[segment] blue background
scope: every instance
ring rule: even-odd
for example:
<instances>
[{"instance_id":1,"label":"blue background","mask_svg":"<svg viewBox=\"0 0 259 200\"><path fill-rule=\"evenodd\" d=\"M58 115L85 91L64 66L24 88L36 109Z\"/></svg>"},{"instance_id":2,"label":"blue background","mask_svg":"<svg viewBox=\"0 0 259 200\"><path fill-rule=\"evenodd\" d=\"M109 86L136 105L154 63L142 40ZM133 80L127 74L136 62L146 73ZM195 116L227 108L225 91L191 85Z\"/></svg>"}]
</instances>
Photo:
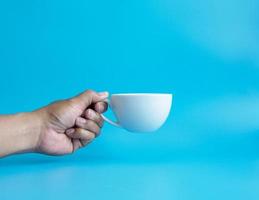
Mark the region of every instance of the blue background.
<instances>
[{"instance_id":1,"label":"blue background","mask_svg":"<svg viewBox=\"0 0 259 200\"><path fill-rule=\"evenodd\" d=\"M0 2L0 83L1 99L0 110L2 114L33 110L55 100L70 97L88 88L100 91L107 90L111 93L130 92L165 92L174 94L173 109L167 122L157 133L147 134L134 134L106 125L101 136L92 144L73 155L62 157L55 157L33 154L13 156L0 160L0 199L99 199L247 199L251 200L259 198L259 28L258 0L196 0L166 0L90 1L10 0Z\"/></svg>"}]
</instances>

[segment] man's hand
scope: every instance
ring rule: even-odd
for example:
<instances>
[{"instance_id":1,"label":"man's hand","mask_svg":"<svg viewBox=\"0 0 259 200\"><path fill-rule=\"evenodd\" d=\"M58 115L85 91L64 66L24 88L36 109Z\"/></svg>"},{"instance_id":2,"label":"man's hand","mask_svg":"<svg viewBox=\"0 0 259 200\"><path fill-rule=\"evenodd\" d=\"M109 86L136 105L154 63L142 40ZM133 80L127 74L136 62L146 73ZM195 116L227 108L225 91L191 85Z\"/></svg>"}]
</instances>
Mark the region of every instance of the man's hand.
<instances>
[{"instance_id":1,"label":"man's hand","mask_svg":"<svg viewBox=\"0 0 259 200\"><path fill-rule=\"evenodd\" d=\"M86 145L99 135L103 124L103 120L100 114L107 110L107 104L105 100L108 96L107 92L98 93L89 90L73 98L66 100L55 102L39 110L35 111L36 115L40 116L41 122L41 127L39 132L39 136L35 147L35 151L46 154L54 155L58 155L69 154L82 147Z\"/></svg>"}]
</instances>

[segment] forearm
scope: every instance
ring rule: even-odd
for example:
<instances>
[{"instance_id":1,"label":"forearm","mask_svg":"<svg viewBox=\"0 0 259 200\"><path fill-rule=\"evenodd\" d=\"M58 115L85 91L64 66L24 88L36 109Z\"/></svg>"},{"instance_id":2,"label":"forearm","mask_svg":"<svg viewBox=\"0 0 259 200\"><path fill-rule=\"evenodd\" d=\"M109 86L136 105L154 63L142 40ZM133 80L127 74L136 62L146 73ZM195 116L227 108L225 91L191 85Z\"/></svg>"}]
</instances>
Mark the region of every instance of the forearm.
<instances>
[{"instance_id":1,"label":"forearm","mask_svg":"<svg viewBox=\"0 0 259 200\"><path fill-rule=\"evenodd\" d=\"M40 128L41 128L40 123L40 119L38 115L34 112L30 112L32 113L20 113L12 115L0 115L0 157L16 153L27 152L32 152L35 150L39 136Z\"/></svg>"}]
</instances>

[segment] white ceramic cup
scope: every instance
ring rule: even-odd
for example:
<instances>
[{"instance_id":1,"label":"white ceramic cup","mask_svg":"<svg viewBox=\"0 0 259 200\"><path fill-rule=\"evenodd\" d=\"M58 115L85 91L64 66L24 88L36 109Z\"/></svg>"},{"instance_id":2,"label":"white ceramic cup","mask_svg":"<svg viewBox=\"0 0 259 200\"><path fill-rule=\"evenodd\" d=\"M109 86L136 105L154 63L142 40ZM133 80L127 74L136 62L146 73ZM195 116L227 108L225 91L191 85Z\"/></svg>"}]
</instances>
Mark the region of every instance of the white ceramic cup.
<instances>
[{"instance_id":1,"label":"white ceramic cup","mask_svg":"<svg viewBox=\"0 0 259 200\"><path fill-rule=\"evenodd\" d=\"M109 107L111 108L117 119L117 123L107 118L103 114L102 116L105 121L115 126L120 127L132 132L150 132L155 131L163 125L167 118L169 114L171 108L172 100L172 94L150 93L130 93L126 94L112 94L109 103Z\"/></svg>"}]
</instances>

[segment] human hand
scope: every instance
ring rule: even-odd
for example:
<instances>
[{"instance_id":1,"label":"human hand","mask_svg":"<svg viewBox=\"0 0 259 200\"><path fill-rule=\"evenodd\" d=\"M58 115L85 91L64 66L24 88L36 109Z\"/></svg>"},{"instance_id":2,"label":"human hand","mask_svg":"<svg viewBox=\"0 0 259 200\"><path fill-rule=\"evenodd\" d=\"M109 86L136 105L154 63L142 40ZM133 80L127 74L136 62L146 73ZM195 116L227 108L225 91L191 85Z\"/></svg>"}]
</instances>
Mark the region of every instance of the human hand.
<instances>
[{"instance_id":1,"label":"human hand","mask_svg":"<svg viewBox=\"0 0 259 200\"><path fill-rule=\"evenodd\" d=\"M35 111L40 116L42 124L38 140L35 151L46 154L55 155L60 155L69 154L82 147L86 145L99 135L103 124L103 120L100 114L106 111L107 107L105 100L108 96L108 92L98 93L93 91L89 90L73 98L66 100L55 102L39 110Z\"/></svg>"}]
</instances>

